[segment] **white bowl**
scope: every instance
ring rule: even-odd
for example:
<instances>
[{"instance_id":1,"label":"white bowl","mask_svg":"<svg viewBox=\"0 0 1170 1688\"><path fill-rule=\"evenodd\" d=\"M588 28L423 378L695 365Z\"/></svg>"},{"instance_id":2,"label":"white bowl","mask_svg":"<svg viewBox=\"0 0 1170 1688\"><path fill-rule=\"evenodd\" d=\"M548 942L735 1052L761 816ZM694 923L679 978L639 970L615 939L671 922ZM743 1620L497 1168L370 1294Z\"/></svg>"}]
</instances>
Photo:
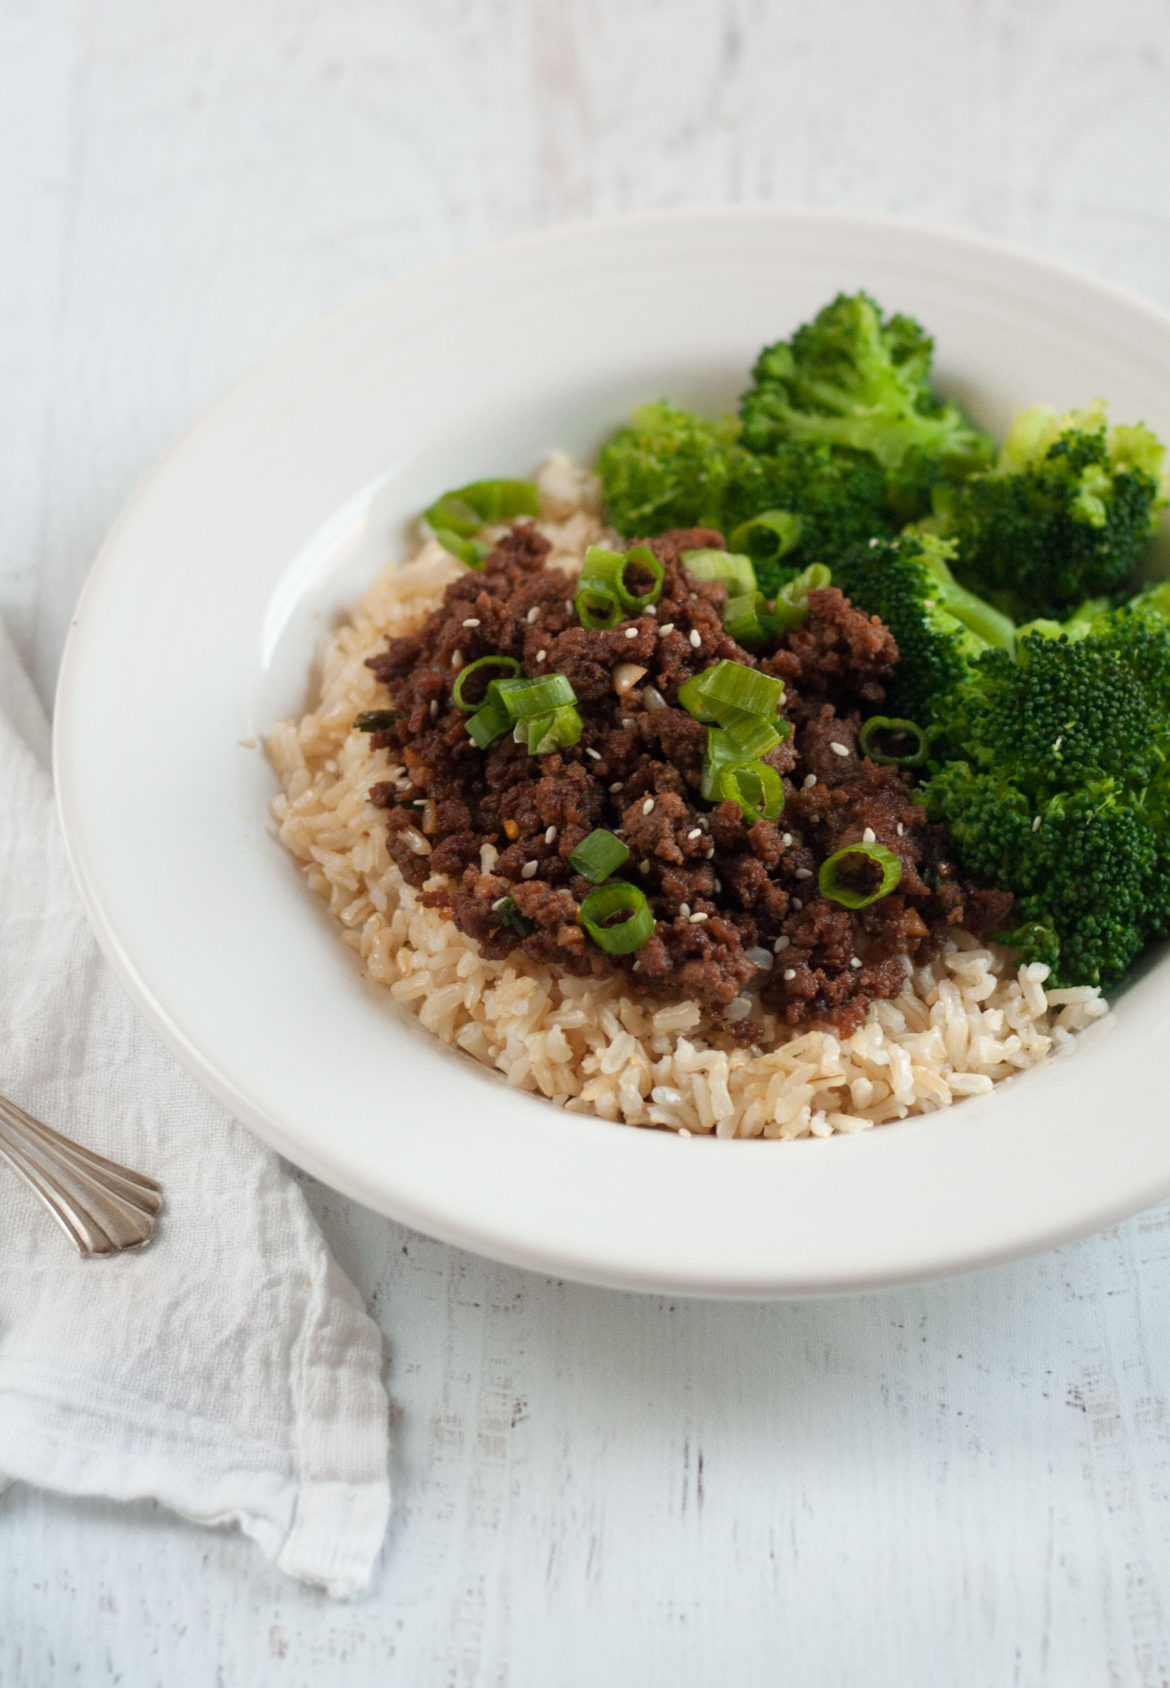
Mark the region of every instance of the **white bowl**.
<instances>
[{"instance_id":1,"label":"white bowl","mask_svg":"<svg viewBox=\"0 0 1170 1688\"><path fill-rule=\"evenodd\" d=\"M57 700L54 764L69 853L102 945L155 1027L205 1084L276 1149L340 1190L423 1231L513 1263L616 1286L714 1294L794 1294L874 1287L966 1269L1048 1246L1116 1219L1170 1193L1170 1145L1161 1057L1170 1029L1165 963L1153 964L1075 1049L984 1097L860 1136L785 1143L685 1139L556 1111L441 1046L368 982L275 840L266 810L276 783L256 743L274 719L303 707L314 642L390 552L407 553L406 522L440 489L483 475L525 473L553 446L586 458L635 402L661 396L713 409L731 404L760 345L788 332L837 291L864 287L935 333L940 382L995 430L1023 403L1109 400L1114 415L1170 434L1170 317L1082 276L982 239L856 216L752 209L676 212L564 229L476 252L396 281L304 334L236 385L183 438L131 501L94 564L67 648Z\"/></svg>"}]
</instances>

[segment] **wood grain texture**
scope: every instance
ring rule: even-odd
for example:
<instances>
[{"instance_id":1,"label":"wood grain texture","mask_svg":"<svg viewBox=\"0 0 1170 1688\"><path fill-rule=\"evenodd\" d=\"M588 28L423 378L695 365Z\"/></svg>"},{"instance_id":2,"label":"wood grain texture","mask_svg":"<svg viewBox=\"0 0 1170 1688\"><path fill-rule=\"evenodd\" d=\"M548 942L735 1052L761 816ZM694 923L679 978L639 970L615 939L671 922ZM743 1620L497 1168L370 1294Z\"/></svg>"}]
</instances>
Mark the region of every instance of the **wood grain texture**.
<instances>
[{"instance_id":1,"label":"wood grain texture","mask_svg":"<svg viewBox=\"0 0 1170 1688\"><path fill-rule=\"evenodd\" d=\"M918 1688L998 1684L1148 1688L1170 1681L1170 1213L1165 1209L1033 1262L918 1290L795 1306L695 1304L585 1290L492 1265L406 1232L305 1181L325 1232L388 1333L399 1507L372 1595L342 1609L277 1577L239 1537L197 1530L151 1507L69 1502L17 1487L0 1504L0 1683L9 1688L86 1684L402 1684L409 1688L703 1688L712 1683ZM1170 304L1170 14L1163 0L1041 0L1025 9L1002 0L829 0L820 7L734 0L0 0L0 209L9 259L0 269L0 599L48 696L76 592L103 533L149 463L225 384L301 325L395 272L463 246L553 221L691 201L763 199L882 210L989 231L1065 258Z\"/></svg>"}]
</instances>

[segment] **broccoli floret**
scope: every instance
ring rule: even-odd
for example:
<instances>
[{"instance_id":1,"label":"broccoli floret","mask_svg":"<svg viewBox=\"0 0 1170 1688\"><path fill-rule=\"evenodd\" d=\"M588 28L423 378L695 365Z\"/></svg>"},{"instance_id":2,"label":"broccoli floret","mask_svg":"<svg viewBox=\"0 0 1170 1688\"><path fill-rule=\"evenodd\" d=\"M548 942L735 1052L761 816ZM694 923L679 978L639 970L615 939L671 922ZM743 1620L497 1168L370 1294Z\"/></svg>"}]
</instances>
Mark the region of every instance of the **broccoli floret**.
<instances>
[{"instance_id":1,"label":"broccoli floret","mask_svg":"<svg viewBox=\"0 0 1170 1688\"><path fill-rule=\"evenodd\" d=\"M875 537L892 537L901 523L887 503L885 478L880 467L868 454L811 443L787 443L766 454L744 453L733 469L727 486L721 526L729 536L761 514L783 511L796 518L793 540L782 548L761 544L749 533L741 540L755 562L760 588L770 597L792 567L801 570L817 562L833 566L842 553Z\"/></svg>"},{"instance_id":2,"label":"broccoli floret","mask_svg":"<svg viewBox=\"0 0 1170 1688\"><path fill-rule=\"evenodd\" d=\"M728 484L736 466L747 455L738 444L739 424L733 417L710 420L664 402L643 405L634 411L630 425L621 429L603 446L597 462L608 519L625 536L652 536L673 527L701 525L716 527L721 523Z\"/></svg>"},{"instance_id":3,"label":"broccoli floret","mask_svg":"<svg viewBox=\"0 0 1170 1688\"><path fill-rule=\"evenodd\" d=\"M1094 610L1075 624L1077 636L1045 630L1020 630L1016 662L1002 649L991 649L974 660L967 683L935 700L931 751L949 758L936 765L923 794L930 814L947 822L966 871L1015 893L1017 926L1008 937L1025 959L1046 961L1060 984L1113 984L1149 940L1170 930L1170 665L1170 622L1163 610L1166 588L1156 588L1116 611Z\"/></svg>"},{"instance_id":4,"label":"broccoli floret","mask_svg":"<svg viewBox=\"0 0 1170 1688\"><path fill-rule=\"evenodd\" d=\"M958 576L982 594L1004 594L1018 616L1058 617L1082 599L1119 590L1132 575L1170 493L1170 475L1163 446L1142 426L1108 427L1103 401L1058 418L1048 407L1034 406L1016 418L993 468L973 475L960 485L935 488L935 525L959 542Z\"/></svg>"},{"instance_id":5,"label":"broccoli floret","mask_svg":"<svg viewBox=\"0 0 1170 1688\"><path fill-rule=\"evenodd\" d=\"M770 596L787 572L821 561L831 562L845 549L875 535L890 536L901 523L887 505L885 474L869 454L812 444L786 444L767 454L753 454L738 443L739 425L733 418L710 420L660 402L636 409L630 425L618 431L602 449L598 461L607 518L625 537L650 536L671 527L712 526L729 534L762 515L787 517L782 541L775 522L737 540L754 558L761 587Z\"/></svg>"},{"instance_id":6,"label":"broccoli floret","mask_svg":"<svg viewBox=\"0 0 1170 1688\"><path fill-rule=\"evenodd\" d=\"M847 555L833 565L833 582L857 607L880 618L890 630L898 646L899 658L888 700L897 713L925 725L934 710L968 686L973 662L992 646L1012 646L1014 629L1008 619L955 584L949 569L955 545L929 534L907 532L892 542L870 544Z\"/></svg>"},{"instance_id":7,"label":"broccoli floret","mask_svg":"<svg viewBox=\"0 0 1170 1688\"><path fill-rule=\"evenodd\" d=\"M923 513L933 482L962 477L991 463L992 445L953 403L941 400L930 385L933 342L916 321L902 314L883 318L879 306L864 291L853 295L841 294L790 338L763 349L753 370L753 385L741 398L744 443L755 451L768 451L784 441L819 442L871 453L887 476L887 496L906 522Z\"/></svg>"}]
</instances>

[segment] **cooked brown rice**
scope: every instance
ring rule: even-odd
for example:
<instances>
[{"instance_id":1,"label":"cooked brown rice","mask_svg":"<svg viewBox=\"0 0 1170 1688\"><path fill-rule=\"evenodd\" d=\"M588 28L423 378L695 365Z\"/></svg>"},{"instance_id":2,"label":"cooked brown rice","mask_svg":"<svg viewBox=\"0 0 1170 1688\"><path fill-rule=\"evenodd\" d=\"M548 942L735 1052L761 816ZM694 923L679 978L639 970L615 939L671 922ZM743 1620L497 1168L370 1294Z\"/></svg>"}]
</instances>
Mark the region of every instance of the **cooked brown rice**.
<instances>
[{"instance_id":1,"label":"cooked brown rice","mask_svg":"<svg viewBox=\"0 0 1170 1688\"><path fill-rule=\"evenodd\" d=\"M300 720L278 723L267 746L283 788L272 807L282 843L303 867L309 886L326 901L367 972L436 1035L503 1073L509 1082L575 1111L691 1133L787 1139L861 1130L988 1091L997 1080L1032 1065L1107 1010L1097 989L1044 990L1047 967L1013 967L1008 953L958 931L932 966L912 971L899 998L874 1003L864 1027L844 1041L828 1028L794 1031L769 1014L759 1045L744 1050L706 1033L699 1008L689 1001L663 1006L630 993L623 983L563 976L518 954L492 962L440 912L422 907L386 853L384 815L366 800L370 784L399 774L352 724L356 713L379 705L379 684L364 664L386 638L417 627L461 566L432 540L408 564L386 566L322 654L318 704ZM576 569L587 546L605 538L594 479L558 454L541 468L541 529L554 544L550 564ZM419 853L431 849L419 832Z\"/></svg>"}]
</instances>

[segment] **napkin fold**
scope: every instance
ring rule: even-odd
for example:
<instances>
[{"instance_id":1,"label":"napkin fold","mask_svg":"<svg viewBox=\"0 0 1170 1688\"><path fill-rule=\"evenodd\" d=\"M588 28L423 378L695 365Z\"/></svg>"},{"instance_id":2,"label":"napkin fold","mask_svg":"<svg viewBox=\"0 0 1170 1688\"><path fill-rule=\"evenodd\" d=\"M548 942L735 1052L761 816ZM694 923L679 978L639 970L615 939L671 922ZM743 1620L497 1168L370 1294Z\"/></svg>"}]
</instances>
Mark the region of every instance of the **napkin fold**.
<instances>
[{"instance_id":1,"label":"napkin fold","mask_svg":"<svg viewBox=\"0 0 1170 1688\"><path fill-rule=\"evenodd\" d=\"M368 1583L389 1513L388 1420L380 1334L326 1247L297 1186L272 1154L220 1108L167 1052L131 1004L91 937L65 857L48 775L48 722L5 632L0 626L0 782L5 802L0 837L0 1090L33 1114L94 1150L157 1178L167 1201L160 1229L147 1250L85 1262L34 1197L0 1161L0 1491L16 1479L57 1491L126 1500L150 1496L201 1524L238 1524L282 1570L344 1598Z\"/></svg>"}]
</instances>

